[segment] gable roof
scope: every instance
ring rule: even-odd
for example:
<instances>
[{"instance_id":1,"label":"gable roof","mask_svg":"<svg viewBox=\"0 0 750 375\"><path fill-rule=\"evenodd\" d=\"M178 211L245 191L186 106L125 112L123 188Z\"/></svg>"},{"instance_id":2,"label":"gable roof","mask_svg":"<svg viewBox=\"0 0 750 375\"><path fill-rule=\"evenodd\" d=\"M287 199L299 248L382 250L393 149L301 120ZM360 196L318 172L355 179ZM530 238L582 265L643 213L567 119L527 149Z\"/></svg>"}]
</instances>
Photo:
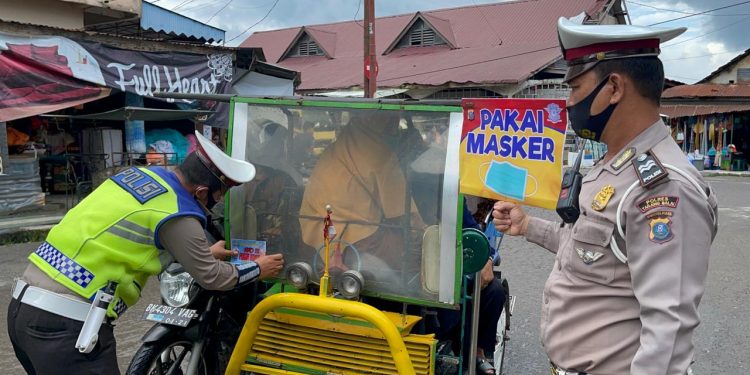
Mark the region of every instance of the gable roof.
<instances>
[{"instance_id":1,"label":"gable roof","mask_svg":"<svg viewBox=\"0 0 750 375\"><path fill-rule=\"evenodd\" d=\"M707 76L696 83L708 83L712 79L727 69L743 59L748 56L750 56L750 49L747 49L745 52L737 56L731 60L727 63L721 66Z\"/></svg>"},{"instance_id":2,"label":"gable roof","mask_svg":"<svg viewBox=\"0 0 750 375\"><path fill-rule=\"evenodd\" d=\"M506 2L445 9L377 18L375 26L379 71L378 86L383 88L398 87L408 84L436 86L452 83L477 84L497 84L522 82L558 59L560 55L556 30L557 17L573 17L584 12L595 19L612 0L517 0ZM317 90L344 89L362 85L363 29L358 22L349 21L304 27L334 34L335 58L329 59L325 56L306 56L281 59L287 49L295 42L302 27L259 32L253 34L242 43L243 47L262 47L269 61L276 61L283 67L301 72L302 80L298 90ZM386 50L419 15L456 48L437 46L398 48L383 56Z\"/></svg>"},{"instance_id":3,"label":"gable roof","mask_svg":"<svg viewBox=\"0 0 750 375\"><path fill-rule=\"evenodd\" d=\"M397 37L393 39L383 53L385 55L391 52L395 48L396 48L401 40L406 37L411 28L420 20L424 21L426 25L435 31L437 35L445 41L450 48L457 48L453 32L449 21L429 14L424 14L421 12L417 12L409 23L404 27ZM376 23L376 33L377 31L377 21Z\"/></svg>"},{"instance_id":4,"label":"gable roof","mask_svg":"<svg viewBox=\"0 0 750 375\"><path fill-rule=\"evenodd\" d=\"M439 34L446 42L452 48L457 48L456 42L450 21L446 19L440 18L432 14L420 14L428 24L431 25L438 35Z\"/></svg>"},{"instance_id":5,"label":"gable roof","mask_svg":"<svg viewBox=\"0 0 750 375\"><path fill-rule=\"evenodd\" d=\"M325 30L316 29L311 27L306 28L306 30L309 34L323 50L326 55L330 58L335 58L336 42L336 34Z\"/></svg>"},{"instance_id":6,"label":"gable roof","mask_svg":"<svg viewBox=\"0 0 750 375\"><path fill-rule=\"evenodd\" d=\"M297 34L287 48L278 58L277 62L287 57L304 36L307 35L312 39L323 52L326 57L330 58L334 58L336 34L324 30L320 30L304 26L299 29Z\"/></svg>"}]
</instances>

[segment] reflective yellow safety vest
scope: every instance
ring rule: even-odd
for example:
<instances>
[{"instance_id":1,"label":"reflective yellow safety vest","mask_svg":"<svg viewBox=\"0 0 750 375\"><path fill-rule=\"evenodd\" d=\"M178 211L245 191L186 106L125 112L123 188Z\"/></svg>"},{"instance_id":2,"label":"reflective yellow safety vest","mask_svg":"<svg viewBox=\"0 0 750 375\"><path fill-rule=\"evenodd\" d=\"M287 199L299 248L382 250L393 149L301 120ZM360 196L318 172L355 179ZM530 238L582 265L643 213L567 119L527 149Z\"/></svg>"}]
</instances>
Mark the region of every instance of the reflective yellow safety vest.
<instances>
[{"instance_id":1,"label":"reflective yellow safety vest","mask_svg":"<svg viewBox=\"0 0 750 375\"><path fill-rule=\"evenodd\" d=\"M181 185L175 174L163 168L146 169L133 167L125 170L110 178L66 214L60 223L52 228L45 241L29 257L30 261L56 281L85 298L93 299L97 291L112 281L118 282L114 301L110 306L108 316L115 318L140 298L141 291L149 276L158 274L173 258L160 244L158 234L160 227L170 219L181 216L194 216L206 226L206 215L195 200Z\"/></svg>"}]
</instances>

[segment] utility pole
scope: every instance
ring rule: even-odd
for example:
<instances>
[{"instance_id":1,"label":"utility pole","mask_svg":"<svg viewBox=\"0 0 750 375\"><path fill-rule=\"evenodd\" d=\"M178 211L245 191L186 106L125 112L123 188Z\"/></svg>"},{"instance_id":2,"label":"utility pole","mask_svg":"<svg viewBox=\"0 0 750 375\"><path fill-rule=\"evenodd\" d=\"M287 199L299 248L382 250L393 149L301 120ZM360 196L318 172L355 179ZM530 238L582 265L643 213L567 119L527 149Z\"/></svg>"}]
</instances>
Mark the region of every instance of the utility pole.
<instances>
[{"instance_id":1,"label":"utility pole","mask_svg":"<svg viewBox=\"0 0 750 375\"><path fill-rule=\"evenodd\" d=\"M378 69L376 57L375 36L375 15L374 0L364 0L364 86L363 84L365 98L373 98L375 95L377 84L376 80Z\"/></svg>"}]
</instances>

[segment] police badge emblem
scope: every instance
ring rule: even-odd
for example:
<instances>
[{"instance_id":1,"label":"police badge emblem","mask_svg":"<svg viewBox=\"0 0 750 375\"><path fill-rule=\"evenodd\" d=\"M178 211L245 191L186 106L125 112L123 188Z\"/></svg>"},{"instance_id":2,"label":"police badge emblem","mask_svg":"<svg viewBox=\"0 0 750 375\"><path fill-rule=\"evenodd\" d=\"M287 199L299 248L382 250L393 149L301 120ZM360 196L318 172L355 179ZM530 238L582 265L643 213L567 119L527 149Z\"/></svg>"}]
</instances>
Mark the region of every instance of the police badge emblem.
<instances>
[{"instance_id":1,"label":"police badge emblem","mask_svg":"<svg viewBox=\"0 0 750 375\"><path fill-rule=\"evenodd\" d=\"M545 110L548 115L547 120L552 123L557 123L561 121L561 117L560 114L562 112L562 108L558 105L554 103L552 103L546 106Z\"/></svg>"},{"instance_id":2,"label":"police badge emblem","mask_svg":"<svg viewBox=\"0 0 750 375\"><path fill-rule=\"evenodd\" d=\"M673 234L671 228L671 219L667 217L655 217L650 220L649 224L650 228L649 235L649 239L653 242L661 244L669 241L673 238Z\"/></svg>"},{"instance_id":3,"label":"police badge emblem","mask_svg":"<svg viewBox=\"0 0 750 375\"><path fill-rule=\"evenodd\" d=\"M602 211L607 205L611 197L614 195L615 191L614 187L611 185L606 185L597 193L593 200L591 204L592 209L598 211Z\"/></svg>"}]
</instances>

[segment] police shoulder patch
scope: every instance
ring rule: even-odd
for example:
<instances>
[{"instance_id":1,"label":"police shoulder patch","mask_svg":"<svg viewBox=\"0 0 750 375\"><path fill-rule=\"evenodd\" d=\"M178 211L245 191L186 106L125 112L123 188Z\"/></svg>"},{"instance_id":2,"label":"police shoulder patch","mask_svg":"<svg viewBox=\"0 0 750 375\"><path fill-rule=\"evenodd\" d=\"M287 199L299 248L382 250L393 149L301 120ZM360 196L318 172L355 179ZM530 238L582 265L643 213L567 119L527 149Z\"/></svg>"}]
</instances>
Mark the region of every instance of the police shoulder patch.
<instances>
[{"instance_id":1,"label":"police shoulder patch","mask_svg":"<svg viewBox=\"0 0 750 375\"><path fill-rule=\"evenodd\" d=\"M157 196L167 192L166 188L150 175L139 169L133 167L125 170L111 177L111 180L129 193L142 204Z\"/></svg>"},{"instance_id":2,"label":"police shoulder patch","mask_svg":"<svg viewBox=\"0 0 750 375\"><path fill-rule=\"evenodd\" d=\"M667 171L656 157L651 151L643 153L634 159L632 164L639 179L642 187L647 188L669 175Z\"/></svg>"}]
</instances>

